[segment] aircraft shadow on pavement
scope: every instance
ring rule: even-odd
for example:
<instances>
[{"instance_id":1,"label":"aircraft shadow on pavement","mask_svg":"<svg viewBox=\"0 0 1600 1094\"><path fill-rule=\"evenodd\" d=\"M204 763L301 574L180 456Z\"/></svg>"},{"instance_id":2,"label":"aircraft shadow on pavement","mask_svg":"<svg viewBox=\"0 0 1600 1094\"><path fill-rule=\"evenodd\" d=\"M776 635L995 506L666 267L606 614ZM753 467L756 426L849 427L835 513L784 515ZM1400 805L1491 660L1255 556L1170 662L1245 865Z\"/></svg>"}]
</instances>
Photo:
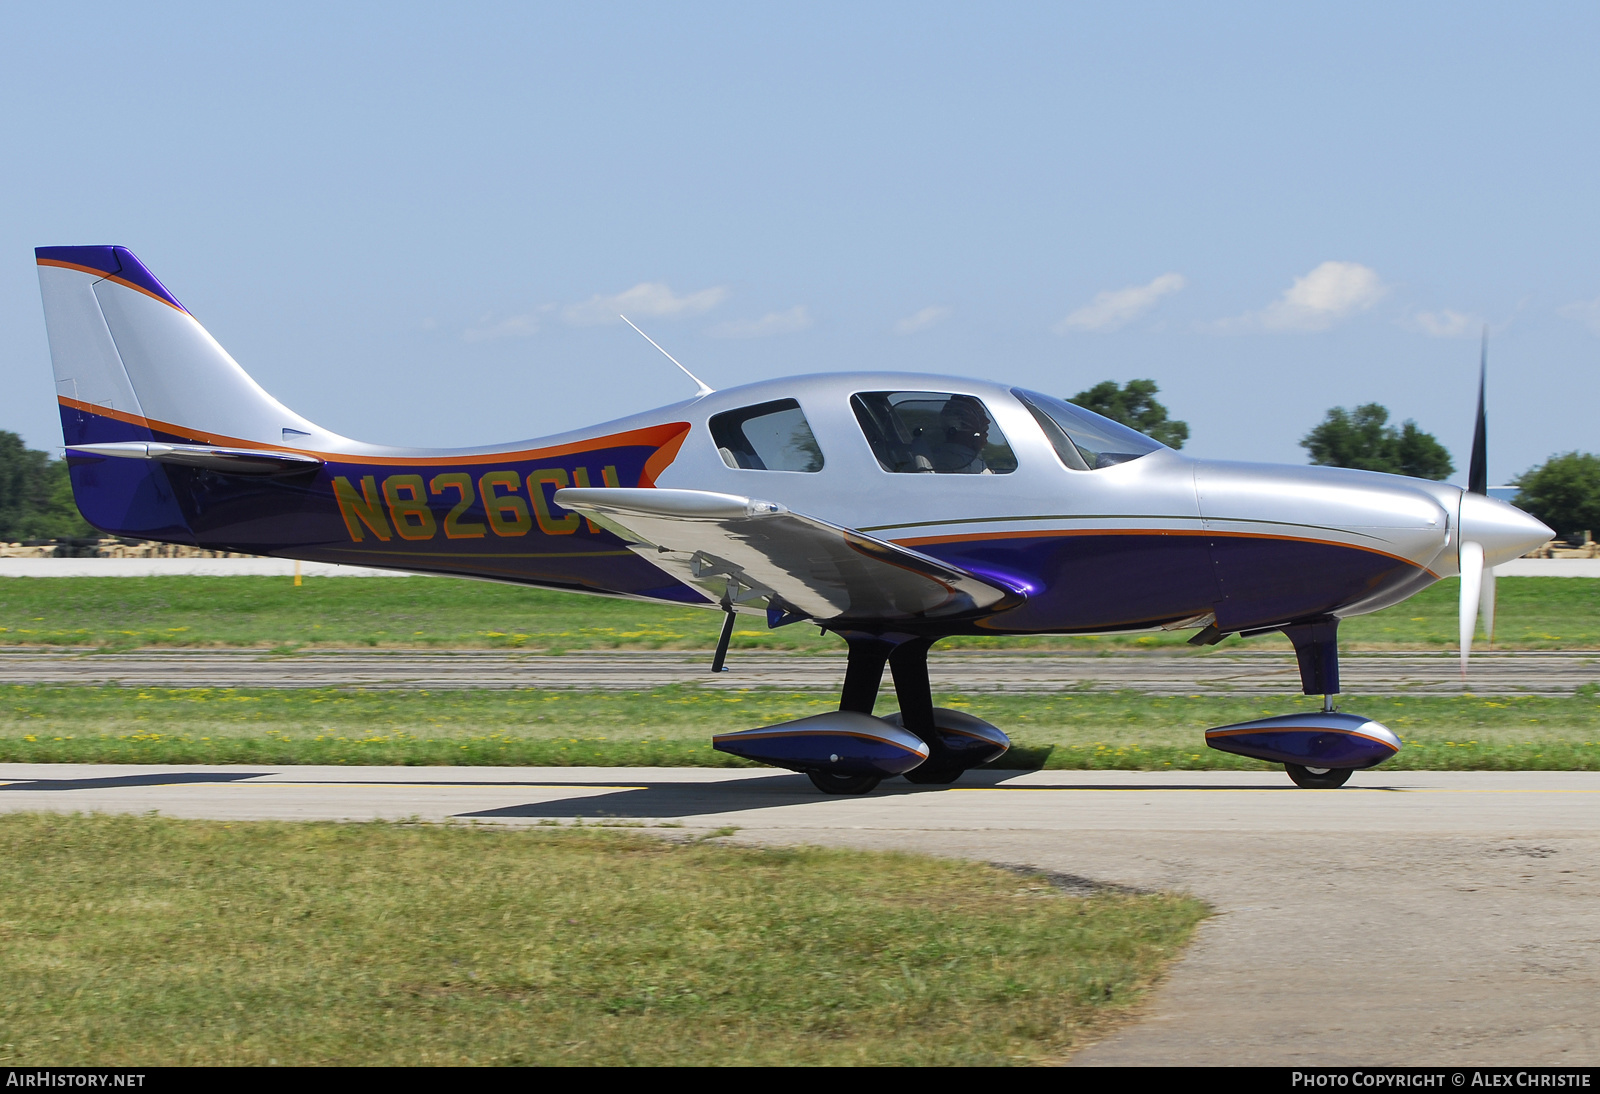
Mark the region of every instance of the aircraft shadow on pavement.
<instances>
[{"instance_id":1,"label":"aircraft shadow on pavement","mask_svg":"<svg viewBox=\"0 0 1600 1094\"><path fill-rule=\"evenodd\" d=\"M636 789L619 790L596 796L579 797L456 814L460 818L506 819L523 818L654 818L706 815L821 802L831 799L814 788L805 776L795 775L697 783L660 783Z\"/></svg>"},{"instance_id":2,"label":"aircraft shadow on pavement","mask_svg":"<svg viewBox=\"0 0 1600 1094\"><path fill-rule=\"evenodd\" d=\"M778 776L767 775L744 779L701 783L665 782L590 796L569 798L454 814L460 819L579 818L643 819L697 816L843 801L861 801L972 789L987 789L1005 792L1058 791L1297 791L1295 785L1212 784L1157 784L1153 783L1095 784L1065 781L1012 787L998 784L1020 773L1012 770L968 774L960 783L950 786L919 785L891 778L870 794L857 797L823 794L802 775ZM582 782L561 785L582 788Z\"/></svg>"},{"instance_id":3,"label":"aircraft shadow on pavement","mask_svg":"<svg viewBox=\"0 0 1600 1094\"><path fill-rule=\"evenodd\" d=\"M258 772L228 772L224 773L194 772L158 773L78 779L44 779L13 782L0 786L0 791L64 791L186 784L232 782L258 778L275 773L268 771Z\"/></svg>"}]
</instances>

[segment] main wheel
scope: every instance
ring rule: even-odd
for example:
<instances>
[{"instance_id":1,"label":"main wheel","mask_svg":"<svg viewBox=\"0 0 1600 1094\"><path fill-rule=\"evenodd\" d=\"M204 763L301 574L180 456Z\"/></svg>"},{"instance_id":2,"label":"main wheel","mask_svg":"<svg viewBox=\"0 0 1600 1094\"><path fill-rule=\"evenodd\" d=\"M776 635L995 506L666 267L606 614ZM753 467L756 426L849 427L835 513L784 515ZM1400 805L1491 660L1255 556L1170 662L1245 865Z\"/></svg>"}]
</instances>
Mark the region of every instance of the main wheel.
<instances>
[{"instance_id":1,"label":"main wheel","mask_svg":"<svg viewBox=\"0 0 1600 1094\"><path fill-rule=\"evenodd\" d=\"M1353 769L1348 768L1322 768L1286 763L1285 770L1293 782L1301 788L1330 789L1341 787L1350 779Z\"/></svg>"},{"instance_id":2,"label":"main wheel","mask_svg":"<svg viewBox=\"0 0 1600 1094\"><path fill-rule=\"evenodd\" d=\"M882 777L870 775L842 775L812 771L806 773L814 786L826 794L858 795L869 793L879 785Z\"/></svg>"},{"instance_id":3,"label":"main wheel","mask_svg":"<svg viewBox=\"0 0 1600 1094\"><path fill-rule=\"evenodd\" d=\"M930 785L947 785L956 781L961 775L964 769L960 767L935 766L928 760L916 767L904 773L903 777L912 783Z\"/></svg>"}]
</instances>

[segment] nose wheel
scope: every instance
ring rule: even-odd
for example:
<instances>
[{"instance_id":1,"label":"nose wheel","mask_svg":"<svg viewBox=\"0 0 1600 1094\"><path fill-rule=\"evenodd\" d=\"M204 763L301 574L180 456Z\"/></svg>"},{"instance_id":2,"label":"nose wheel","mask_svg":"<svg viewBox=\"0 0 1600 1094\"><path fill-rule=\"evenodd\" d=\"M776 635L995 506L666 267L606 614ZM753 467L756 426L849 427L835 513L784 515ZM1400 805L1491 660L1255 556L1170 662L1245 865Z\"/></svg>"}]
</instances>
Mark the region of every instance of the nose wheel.
<instances>
[{"instance_id":1,"label":"nose wheel","mask_svg":"<svg viewBox=\"0 0 1600 1094\"><path fill-rule=\"evenodd\" d=\"M1285 763L1285 770L1293 782L1301 788L1320 789L1331 789L1343 786L1351 778L1352 768L1319 768L1290 763Z\"/></svg>"}]
</instances>

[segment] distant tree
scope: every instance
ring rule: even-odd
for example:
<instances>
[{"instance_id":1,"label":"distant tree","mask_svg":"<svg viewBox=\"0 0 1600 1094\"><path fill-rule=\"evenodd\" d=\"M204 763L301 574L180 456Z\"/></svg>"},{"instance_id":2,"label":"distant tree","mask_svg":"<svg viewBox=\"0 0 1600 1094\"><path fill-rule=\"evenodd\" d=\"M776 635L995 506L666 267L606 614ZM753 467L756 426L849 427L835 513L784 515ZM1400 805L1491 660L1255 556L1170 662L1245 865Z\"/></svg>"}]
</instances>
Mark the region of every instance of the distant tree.
<instances>
[{"instance_id":1,"label":"distant tree","mask_svg":"<svg viewBox=\"0 0 1600 1094\"><path fill-rule=\"evenodd\" d=\"M1135 429L1172 448L1181 448L1189 436L1189 428L1186 422L1169 419L1169 411L1154 398L1159 389L1155 382L1148 380L1131 380L1121 386L1109 379L1077 394L1070 402Z\"/></svg>"},{"instance_id":2,"label":"distant tree","mask_svg":"<svg viewBox=\"0 0 1600 1094\"><path fill-rule=\"evenodd\" d=\"M0 431L0 540L48 539L92 535L95 531L81 517L73 500L66 464L62 461L51 460L46 452L26 448L21 438L15 433Z\"/></svg>"},{"instance_id":3,"label":"distant tree","mask_svg":"<svg viewBox=\"0 0 1600 1094\"><path fill-rule=\"evenodd\" d=\"M1353 411L1340 407L1330 409L1322 423L1313 428L1299 443L1309 452L1312 464L1354 468L1438 480L1446 479L1454 470L1449 453L1432 435L1420 430L1414 421L1408 420L1398 429L1388 423L1388 411L1378 403L1357 406Z\"/></svg>"},{"instance_id":4,"label":"distant tree","mask_svg":"<svg viewBox=\"0 0 1600 1094\"><path fill-rule=\"evenodd\" d=\"M1443 480L1453 473L1454 469L1450 454L1434 436L1419 429L1414 421L1406 420L1402 425L1395 451L1401 474L1426 479Z\"/></svg>"},{"instance_id":5,"label":"distant tree","mask_svg":"<svg viewBox=\"0 0 1600 1094\"><path fill-rule=\"evenodd\" d=\"M1519 488L1515 504L1544 522L1565 539L1580 539L1583 532L1600 532L1600 456L1574 451L1556 455L1512 480Z\"/></svg>"}]
</instances>

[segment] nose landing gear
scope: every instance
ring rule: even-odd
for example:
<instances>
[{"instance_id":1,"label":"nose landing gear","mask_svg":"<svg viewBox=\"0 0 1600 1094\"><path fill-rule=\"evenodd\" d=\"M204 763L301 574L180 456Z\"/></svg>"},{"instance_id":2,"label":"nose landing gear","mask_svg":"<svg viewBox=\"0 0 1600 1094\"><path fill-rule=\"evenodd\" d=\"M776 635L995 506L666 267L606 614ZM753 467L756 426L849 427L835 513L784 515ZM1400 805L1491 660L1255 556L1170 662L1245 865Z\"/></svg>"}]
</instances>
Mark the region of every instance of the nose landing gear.
<instances>
[{"instance_id":1,"label":"nose landing gear","mask_svg":"<svg viewBox=\"0 0 1600 1094\"><path fill-rule=\"evenodd\" d=\"M1323 696L1321 712L1287 715L1214 728L1206 732L1207 745L1220 750L1284 765L1285 771L1297 787L1312 789L1334 789L1346 784L1355 770L1373 767L1397 754L1402 741L1382 724L1336 710L1332 701L1340 690L1336 635L1338 620L1330 617L1306 621L1281 628L1294 644L1302 680L1303 694Z\"/></svg>"},{"instance_id":2,"label":"nose landing gear","mask_svg":"<svg viewBox=\"0 0 1600 1094\"><path fill-rule=\"evenodd\" d=\"M1285 770L1289 777L1298 787L1310 789L1333 789L1341 787L1347 783L1355 768L1345 767L1324 767L1285 763ZM1336 713L1333 693L1324 693L1322 712L1326 714Z\"/></svg>"}]
</instances>

